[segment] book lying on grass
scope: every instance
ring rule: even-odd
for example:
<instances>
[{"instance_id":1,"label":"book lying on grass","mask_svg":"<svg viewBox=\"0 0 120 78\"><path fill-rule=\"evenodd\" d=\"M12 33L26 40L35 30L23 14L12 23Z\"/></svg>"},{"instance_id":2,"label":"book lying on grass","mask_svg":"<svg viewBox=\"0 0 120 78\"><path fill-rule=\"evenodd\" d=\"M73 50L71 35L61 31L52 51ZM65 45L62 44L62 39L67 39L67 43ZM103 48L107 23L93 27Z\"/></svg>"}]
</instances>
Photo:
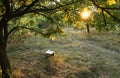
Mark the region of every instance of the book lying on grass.
<instances>
[{"instance_id":1,"label":"book lying on grass","mask_svg":"<svg viewBox=\"0 0 120 78\"><path fill-rule=\"evenodd\" d=\"M48 50L47 49L46 54L47 58L49 56L54 56L54 51Z\"/></svg>"}]
</instances>

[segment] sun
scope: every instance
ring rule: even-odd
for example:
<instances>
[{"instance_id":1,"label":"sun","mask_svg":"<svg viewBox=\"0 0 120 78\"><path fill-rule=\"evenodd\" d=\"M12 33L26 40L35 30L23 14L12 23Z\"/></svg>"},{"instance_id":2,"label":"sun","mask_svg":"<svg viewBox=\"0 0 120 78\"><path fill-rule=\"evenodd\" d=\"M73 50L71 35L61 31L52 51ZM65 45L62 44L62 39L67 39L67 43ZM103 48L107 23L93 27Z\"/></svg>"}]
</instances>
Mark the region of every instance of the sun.
<instances>
[{"instance_id":1,"label":"sun","mask_svg":"<svg viewBox=\"0 0 120 78\"><path fill-rule=\"evenodd\" d=\"M85 11L81 13L82 20L83 19L88 19L90 16L90 12L89 11Z\"/></svg>"}]
</instances>

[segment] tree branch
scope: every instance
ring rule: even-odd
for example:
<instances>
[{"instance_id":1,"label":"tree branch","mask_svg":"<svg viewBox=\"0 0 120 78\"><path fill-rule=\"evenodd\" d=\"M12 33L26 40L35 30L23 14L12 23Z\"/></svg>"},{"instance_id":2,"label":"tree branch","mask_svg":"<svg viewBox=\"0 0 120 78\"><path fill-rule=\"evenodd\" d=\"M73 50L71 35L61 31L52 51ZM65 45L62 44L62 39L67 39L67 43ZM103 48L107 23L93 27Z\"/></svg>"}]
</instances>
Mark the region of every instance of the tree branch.
<instances>
[{"instance_id":1,"label":"tree branch","mask_svg":"<svg viewBox=\"0 0 120 78\"><path fill-rule=\"evenodd\" d=\"M112 10L120 10L120 7L116 8L117 7L111 7L113 8L109 7L104 7L100 6L93 0L91 0L93 4L100 8Z\"/></svg>"},{"instance_id":2,"label":"tree branch","mask_svg":"<svg viewBox=\"0 0 120 78\"><path fill-rule=\"evenodd\" d=\"M107 8L102 7L99 5L93 0L91 0L93 4L97 6L97 7L102 9L104 11L114 19L118 21L119 23L120 21L120 19L119 19L113 15L109 12L108 13ZM108 7L108 9L109 9L109 8Z\"/></svg>"},{"instance_id":3,"label":"tree branch","mask_svg":"<svg viewBox=\"0 0 120 78\"><path fill-rule=\"evenodd\" d=\"M17 26L13 28L8 32L8 36L14 31L21 29L27 29L34 32L39 33L42 35L46 35L40 31L36 31L38 30L34 28L31 28L23 26Z\"/></svg>"},{"instance_id":4,"label":"tree branch","mask_svg":"<svg viewBox=\"0 0 120 78\"><path fill-rule=\"evenodd\" d=\"M40 0L36 0L34 1L29 5L27 7L23 12L23 14L27 11L31 9L31 7L32 7Z\"/></svg>"},{"instance_id":5,"label":"tree branch","mask_svg":"<svg viewBox=\"0 0 120 78\"><path fill-rule=\"evenodd\" d=\"M21 7L16 10L13 14L11 18L18 17L23 15L27 13L28 13L28 11L40 0L37 0L33 1L30 5L26 6L26 9L22 11L19 10L22 8L24 7Z\"/></svg>"},{"instance_id":6,"label":"tree branch","mask_svg":"<svg viewBox=\"0 0 120 78\"><path fill-rule=\"evenodd\" d=\"M8 37L13 31L18 30L19 26L17 26L13 28L8 32Z\"/></svg>"},{"instance_id":7,"label":"tree branch","mask_svg":"<svg viewBox=\"0 0 120 78\"><path fill-rule=\"evenodd\" d=\"M56 7L52 8L49 8L45 7L47 8L34 9L30 8L33 7L35 4L36 3L40 0L36 0L28 6L27 7L25 10L21 12L22 11L13 13L14 18L15 17L18 17L23 15L27 13L38 12L43 12L52 11L60 8L61 7L67 6L75 3L79 2L79 0L77 1L72 2L62 5L60 5Z\"/></svg>"},{"instance_id":8,"label":"tree branch","mask_svg":"<svg viewBox=\"0 0 120 78\"><path fill-rule=\"evenodd\" d=\"M120 19L119 19L113 15L105 9L103 10L114 19L118 21L119 23L120 21Z\"/></svg>"},{"instance_id":9,"label":"tree branch","mask_svg":"<svg viewBox=\"0 0 120 78\"><path fill-rule=\"evenodd\" d=\"M10 14L11 10L10 9L10 5L9 0L2 0L3 3L6 9L6 14Z\"/></svg>"},{"instance_id":10,"label":"tree branch","mask_svg":"<svg viewBox=\"0 0 120 78\"><path fill-rule=\"evenodd\" d=\"M103 9L102 11L102 15L104 20L105 27L107 24L106 20Z\"/></svg>"}]
</instances>

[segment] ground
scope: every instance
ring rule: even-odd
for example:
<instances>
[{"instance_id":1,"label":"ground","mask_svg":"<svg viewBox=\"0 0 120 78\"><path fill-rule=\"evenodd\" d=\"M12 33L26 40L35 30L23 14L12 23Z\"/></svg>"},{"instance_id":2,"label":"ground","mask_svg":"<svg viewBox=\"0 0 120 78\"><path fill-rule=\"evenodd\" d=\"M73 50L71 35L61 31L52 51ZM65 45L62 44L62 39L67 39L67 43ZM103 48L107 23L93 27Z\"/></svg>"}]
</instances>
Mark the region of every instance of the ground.
<instances>
[{"instance_id":1,"label":"ground","mask_svg":"<svg viewBox=\"0 0 120 78\"><path fill-rule=\"evenodd\" d=\"M13 78L119 78L120 73L119 69L120 71L120 38L119 31L115 31L105 32L100 33L96 31L93 29L91 29L91 33L89 34L84 30L78 30L71 28L66 28L63 36L58 36L57 35L56 40L53 41L48 38L43 38L43 37L39 35L35 36L31 36L24 39L20 41L17 41L17 43L11 44L8 45L8 55L10 59L13 72ZM45 56L45 52L48 50L52 50L55 51L55 56L49 57L49 58Z\"/></svg>"}]
</instances>

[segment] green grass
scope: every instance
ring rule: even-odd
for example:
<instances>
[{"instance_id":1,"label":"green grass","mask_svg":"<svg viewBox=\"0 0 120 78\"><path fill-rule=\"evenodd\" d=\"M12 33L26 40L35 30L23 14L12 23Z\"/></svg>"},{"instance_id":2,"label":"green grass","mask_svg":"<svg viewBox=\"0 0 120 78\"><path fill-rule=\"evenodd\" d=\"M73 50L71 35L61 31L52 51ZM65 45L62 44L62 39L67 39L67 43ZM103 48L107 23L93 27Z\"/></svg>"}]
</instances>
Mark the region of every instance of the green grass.
<instances>
[{"instance_id":1,"label":"green grass","mask_svg":"<svg viewBox=\"0 0 120 78\"><path fill-rule=\"evenodd\" d=\"M69 36L62 36L64 37L58 36L57 39L54 41L53 41L48 38L44 38L39 35L36 36L32 36L28 37L21 42L22 41L19 41L12 43L8 45L8 54L10 59L13 72L13 78L119 78L120 72L120 62L119 64L120 58L120 35L117 35L116 32L109 32L99 33L94 30L92 30L90 34L88 34L84 31L76 30L70 28L66 28L65 31L65 33ZM49 50L47 49L54 50L55 52L55 56L48 58L45 57L45 51Z\"/></svg>"}]
</instances>

